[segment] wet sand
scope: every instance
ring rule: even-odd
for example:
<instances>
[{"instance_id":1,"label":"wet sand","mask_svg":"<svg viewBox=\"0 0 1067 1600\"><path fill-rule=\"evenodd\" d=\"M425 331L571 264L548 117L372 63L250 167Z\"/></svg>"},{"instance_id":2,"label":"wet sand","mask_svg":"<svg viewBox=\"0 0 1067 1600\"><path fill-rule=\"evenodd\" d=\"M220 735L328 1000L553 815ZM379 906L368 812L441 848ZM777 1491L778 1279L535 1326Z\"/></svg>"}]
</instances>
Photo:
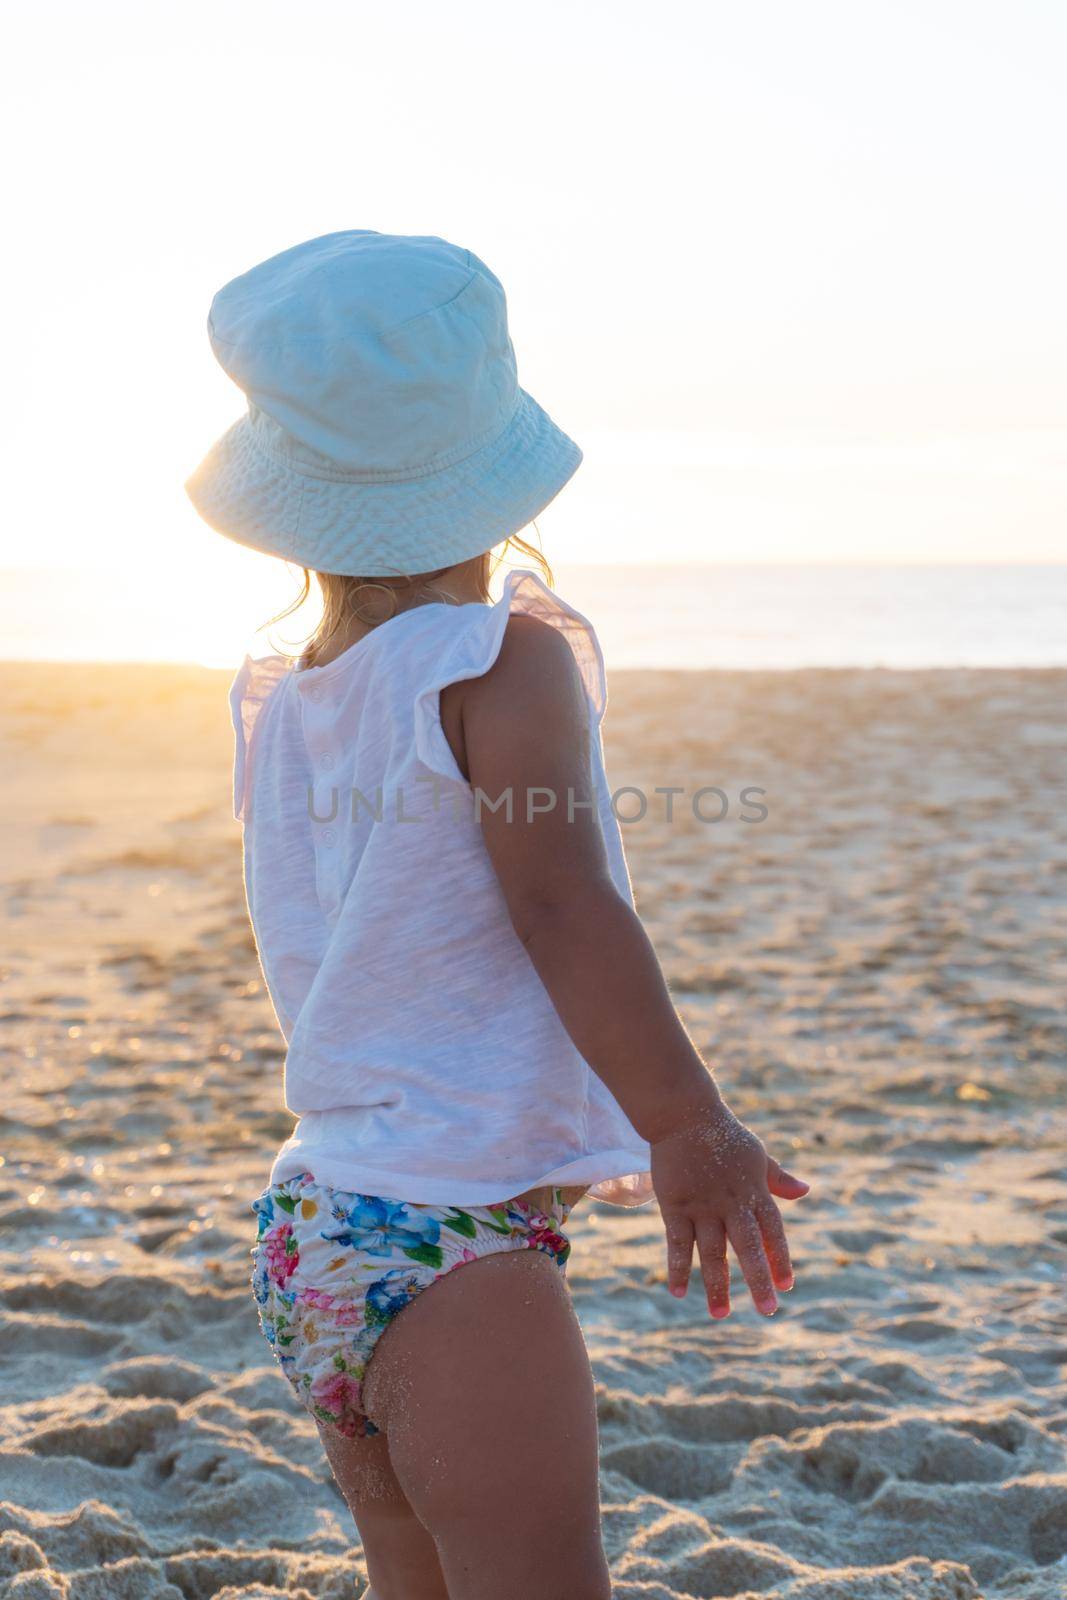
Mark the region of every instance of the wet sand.
<instances>
[{"instance_id":1,"label":"wet sand","mask_svg":"<svg viewBox=\"0 0 1067 1600\"><path fill-rule=\"evenodd\" d=\"M711 1324L698 1292L678 1304L667 1294L658 1214L579 1204L569 1278L599 1385L605 1537L620 1600L976 1600L1060 1600L1067 1593L1065 1020L1067 978L1067 672L616 673L605 733L612 781L649 795L647 816L625 828L636 893L683 1014L735 1107L815 1190L792 1214L798 1284L773 1322L759 1320L740 1295L730 1321ZM17 1600L255 1600L275 1594L336 1600L358 1593L366 1570L314 1432L269 1362L247 1287L253 1199L290 1124L280 1097L280 1041L261 985L240 882L240 831L231 818L226 675L192 668L4 666L2 890L7 926L1 1037L6 1095L0 1114L0 1595ZM654 789L675 785L674 819Z\"/></svg>"}]
</instances>

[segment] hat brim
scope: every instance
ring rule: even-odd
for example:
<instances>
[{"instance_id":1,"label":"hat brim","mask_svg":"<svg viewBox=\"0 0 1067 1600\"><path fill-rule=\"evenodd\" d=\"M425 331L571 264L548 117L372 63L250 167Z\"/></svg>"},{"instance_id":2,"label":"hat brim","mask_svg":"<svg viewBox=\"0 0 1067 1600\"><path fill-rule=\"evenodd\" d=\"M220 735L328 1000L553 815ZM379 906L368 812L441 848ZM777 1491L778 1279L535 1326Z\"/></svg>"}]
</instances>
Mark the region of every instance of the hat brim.
<instances>
[{"instance_id":1,"label":"hat brim","mask_svg":"<svg viewBox=\"0 0 1067 1600\"><path fill-rule=\"evenodd\" d=\"M502 433L461 461L412 480L378 483L315 477L299 471L258 444L248 415L236 422L214 445L184 486L197 512L215 530L238 543L318 571L372 577L432 571L467 560L490 549L529 524L562 489L582 461L582 451L523 389L515 411Z\"/></svg>"}]
</instances>

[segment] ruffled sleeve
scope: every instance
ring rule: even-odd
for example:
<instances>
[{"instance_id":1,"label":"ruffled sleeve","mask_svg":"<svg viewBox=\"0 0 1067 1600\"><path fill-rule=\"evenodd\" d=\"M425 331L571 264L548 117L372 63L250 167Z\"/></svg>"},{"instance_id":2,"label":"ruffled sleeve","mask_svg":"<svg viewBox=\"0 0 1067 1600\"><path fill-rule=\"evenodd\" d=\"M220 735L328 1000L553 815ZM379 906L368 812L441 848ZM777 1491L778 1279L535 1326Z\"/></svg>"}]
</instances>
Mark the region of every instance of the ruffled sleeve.
<instances>
[{"instance_id":1,"label":"ruffled sleeve","mask_svg":"<svg viewBox=\"0 0 1067 1600\"><path fill-rule=\"evenodd\" d=\"M229 701L235 737L233 781L233 813L235 818L244 823L252 736L259 713L288 667L286 658L275 655L257 659L246 656L233 681L229 693Z\"/></svg>"},{"instance_id":2,"label":"ruffled sleeve","mask_svg":"<svg viewBox=\"0 0 1067 1600\"><path fill-rule=\"evenodd\" d=\"M510 616L520 614L532 616L562 632L571 648L584 685L593 723L599 726L607 705L606 675L602 651L592 623L558 597L534 572L518 569L509 574L500 600L492 607L473 605L457 608L461 614L459 631L415 697L415 736L417 753L424 766L453 781L464 781L440 724L440 694L443 689L454 683L483 676L498 658Z\"/></svg>"}]
</instances>

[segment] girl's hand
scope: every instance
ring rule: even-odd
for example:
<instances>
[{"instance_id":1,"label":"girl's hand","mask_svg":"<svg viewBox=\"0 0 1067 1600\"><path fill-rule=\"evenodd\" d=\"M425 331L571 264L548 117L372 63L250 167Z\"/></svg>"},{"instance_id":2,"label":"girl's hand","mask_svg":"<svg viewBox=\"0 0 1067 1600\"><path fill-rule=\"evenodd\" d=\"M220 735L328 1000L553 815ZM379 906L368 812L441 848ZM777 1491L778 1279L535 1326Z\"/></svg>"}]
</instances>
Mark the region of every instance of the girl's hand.
<instances>
[{"instance_id":1,"label":"girl's hand","mask_svg":"<svg viewBox=\"0 0 1067 1600\"><path fill-rule=\"evenodd\" d=\"M696 1243L711 1317L724 1319L730 1311L727 1239L733 1247L757 1309L768 1317L777 1310L776 1289L790 1290L794 1280L782 1218L772 1196L795 1200L808 1192L810 1185L784 1171L765 1151L761 1141L719 1100L690 1114L676 1128L651 1144L652 1177L667 1236L669 1289L677 1297L686 1293Z\"/></svg>"}]
</instances>

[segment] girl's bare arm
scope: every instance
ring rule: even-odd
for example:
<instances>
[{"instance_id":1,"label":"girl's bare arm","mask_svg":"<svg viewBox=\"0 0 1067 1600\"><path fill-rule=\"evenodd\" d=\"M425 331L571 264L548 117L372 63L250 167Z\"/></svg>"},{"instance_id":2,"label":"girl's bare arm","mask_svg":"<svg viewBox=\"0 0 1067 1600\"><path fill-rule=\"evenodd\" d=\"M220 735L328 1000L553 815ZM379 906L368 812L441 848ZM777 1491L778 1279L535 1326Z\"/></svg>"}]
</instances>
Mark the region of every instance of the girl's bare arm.
<instances>
[{"instance_id":1,"label":"girl's bare arm","mask_svg":"<svg viewBox=\"0 0 1067 1600\"><path fill-rule=\"evenodd\" d=\"M557 631L529 617L511 618L498 660L484 677L451 687L442 695L442 722L461 768L493 806L510 790L512 806L481 807L482 832L514 926L577 1049L610 1089L652 1151L653 1180L667 1230L669 1283L673 1293L684 1293L696 1243L712 1315L725 1316L730 1308L725 1243L731 1241L758 1308L769 1315L776 1307L775 1288L791 1287L792 1273L781 1217L771 1195L797 1199L808 1187L769 1159L758 1139L733 1116L678 1017L647 933L611 878L593 802L586 697L570 648Z\"/></svg>"}]
</instances>

